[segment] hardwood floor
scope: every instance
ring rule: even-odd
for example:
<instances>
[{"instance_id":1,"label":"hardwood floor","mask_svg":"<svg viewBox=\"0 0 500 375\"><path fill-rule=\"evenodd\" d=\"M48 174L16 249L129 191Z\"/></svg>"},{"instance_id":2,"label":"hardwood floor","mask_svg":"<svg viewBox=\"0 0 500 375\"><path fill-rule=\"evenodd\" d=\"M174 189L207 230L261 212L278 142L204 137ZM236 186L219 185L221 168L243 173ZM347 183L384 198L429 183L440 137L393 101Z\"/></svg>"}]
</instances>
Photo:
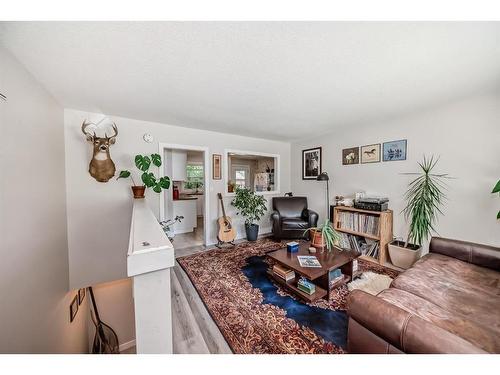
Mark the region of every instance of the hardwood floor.
<instances>
[{"instance_id":1,"label":"hardwood floor","mask_svg":"<svg viewBox=\"0 0 500 375\"><path fill-rule=\"evenodd\" d=\"M230 348L205 306L195 289L189 278L177 261L171 272L172 310L173 340L173 350L174 354L231 354L232 352ZM181 248L175 248L176 258L204 251L208 248L203 245ZM135 347L122 351L122 354L135 354ZM244 242L246 240L237 240L236 243ZM264 235L260 237L265 237L268 235Z\"/></svg>"},{"instance_id":2,"label":"hardwood floor","mask_svg":"<svg viewBox=\"0 0 500 375\"><path fill-rule=\"evenodd\" d=\"M183 354L202 354L233 353L200 298L193 285L184 271L177 262L171 274L172 290L172 311L173 333L173 345L174 353Z\"/></svg>"},{"instance_id":3,"label":"hardwood floor","mask_svg":"<svg viewBox=\"0 0 500 375\"><path fill-rule=\"evenodd\" d=\"M189 248L197 246L203 245L204 241L204 224L203 217L197 217L197 225L196 229L192 232L188 233L177 234L174 238L173 243L176 250L180 249Z\"/></svg>"},{"instance_id":4,"label":"hardwood floor","mask_svg":"<svg viewBox=\"0 0 500 375\"><path fill-rule=\"evenodd\" d=\"M172 310L173 350L174 354L232 354L231 350L195 289L189 278L177 261L171 271ZM176 249L176 258L192 254L203 251L207 249L204 245L185 248ZM122 351L122 354L135 354L135 347Z\"/></svg>"}]
</instances>

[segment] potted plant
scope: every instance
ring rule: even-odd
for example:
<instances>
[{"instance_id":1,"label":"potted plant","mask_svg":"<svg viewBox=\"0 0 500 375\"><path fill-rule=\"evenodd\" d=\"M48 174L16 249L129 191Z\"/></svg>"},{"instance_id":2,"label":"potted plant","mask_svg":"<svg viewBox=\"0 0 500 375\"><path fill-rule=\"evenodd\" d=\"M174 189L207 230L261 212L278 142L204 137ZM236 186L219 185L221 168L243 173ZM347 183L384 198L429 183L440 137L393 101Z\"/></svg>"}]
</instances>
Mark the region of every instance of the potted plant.
<instances>
[{"instance_id":1,"label":"potted plant","mask_svg":"<svg viewBox=\"0 0 500 375\"><path fill-rule=\"evenodd\" d=\"M233 181L229 181L228 184L228 191L229 193L233 193L234 192L236 187L236 183Z\"/></svg>"},{"instance_id":2,"label":"potted plant","mask_svg":"<svg viewBox=\"0 0 500 375\"><path fill-rule=\"evenodd\" d=\"M265 213L267 211L266 200L262 195L258 195L253 191L247 188L236 186L235 197L231 203L238 211L237 214L241 214L245 219L245 225L247 240L250 241L256 241L258 236L259 226L260 225L256 224Z\"/></svg>"},{"instance_id":3,"label":"potted plant","mask_svg":"<svg viewBox=\"0 0 500 375\"><path fill-rule=\"evenodd\" d=\"M322 250L326 247L330 252L340 239L340 235L333 227L328 219L321 225L322 226L309 228L304 232L304 236L308 232L310 232L311 240L311 246L318 248ZM342 250L341 248L338 249Z\"/></svg>"},{"instance_id":4,"label":"potted plant","mask_svg":"<svg viewBox=\"0 0 500 375\"><path fill-rule=\"evenodd\" d=\"M395 266L406 269L410 267L421 255L423 242L427 240L431 233L431 231L435 231L435 225L438 214L442 214L440 207L441 207L446 197L443 191L445 187L443 179L448 178L448 174L438 174L432 173L439 159L434 159L434 157L427 158L424 156L423 162L417 163L422 171L415 173L406 173L410 175L417 175L417 177L409 183L408 189L405 195L406 205L403 211L406 220L409 221L409 229L406 241L395 240L388 244L388 248L391 261Z\"/></svg>"},{"instance_id":5,"label":"potted plant","mask_svg":"<svg viewBox=\"0 0 500 375\"><path fill-rule=\"evenodd\" d=\"M117 179L130 177L133 183L132 189L135 199L144 198L145 194L145 187L152 188L153 192L160 193L164 189L168 189L171 183L170 178L166 176L159 178L149 171L152 164L157 167L162 166L161 156L158 154L151 154L150 156L144 155L136 155L134 161L135 165L141 173L141 179L144 185L137 185L130 171L128 170L121 170Z\"/></svg>"},{"instance_id":6,"label":"potted plant","mask_svg":"<svg viewBox=\"0 0 500 375\"><path fill-rule=\"evenodd\" d=\"M500 179L496 184L492 191L492 193L499 193L500 195ZM497 214L497 219L500 219L500 210Z\"/></svg>"}]
</instances>

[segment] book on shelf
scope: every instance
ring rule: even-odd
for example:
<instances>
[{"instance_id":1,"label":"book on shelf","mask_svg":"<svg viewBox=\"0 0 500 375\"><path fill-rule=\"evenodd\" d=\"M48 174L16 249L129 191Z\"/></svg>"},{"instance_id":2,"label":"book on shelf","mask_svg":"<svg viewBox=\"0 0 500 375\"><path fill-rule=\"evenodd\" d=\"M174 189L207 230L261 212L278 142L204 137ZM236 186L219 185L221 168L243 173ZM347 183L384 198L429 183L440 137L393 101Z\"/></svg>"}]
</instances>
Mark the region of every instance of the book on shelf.
<instances>
[{"instance_id":1,"label":"book on shelf","mask_svg":"<svg viewBox=\"0 0 500 375\"><path fill-rule=\"evenodd\" d=\"M315 284L314 284L307 280L303 278L301 278L297 283L297 288L302 291L310 295L314 293L315 291Z\"/></svg>"},{"instance_id":2,"label":"book on shelf","mask_svg":"<svg viewBox=\"0 0 500 375\"><path fill-rule=\"evenodd\" d=\"M339 217L340 229L344 229L352 231L364 233L369 235L378 236L379 234L379 224L380 220L379 216L355 212L344 212L346 211L338 213Z\"/></svg>"},{"instance_id":3,"label":"book on shelf","mask_svg":"<svg viewBox=\"0 0 500 375\"><path fill-rule=\"evenodd\" d=\"M277 264L273 266L273 274L277 276L286 281L294 280L295 276L295 272L280 265Z\"/></svg>"},{"instance_id":4,"label":"book on shelf","mask_svg":"<svg viewBox=\"0 0 500 375\"><path fill-rule=\"evenodd\" d=\"M330 285L332 285L344 279L344 275L341 271L340 269L333 269L335 270L330 271L329 275Z\"/></svg>"},{"instance_id":5,"label":"book on shelf","mask_svg":"<svg viewBox=\"0 0 500 375\"><path fill-rule=\"evenodd\" d=\"M378 258L379 252L379 240L374 240L360 236L344 233L341 232L340 235L339 246L345 249L353 250L363 255L369 256L374 258Z\"/></svg>"},{"instance_id":6,"label":"book on shelf","mask_svg":"<svg viewBox=\"0 0 500 375\"><path fill-rule=\"evenodd\" d=\"M307 294L311 295L315 293L315 290L310 290L306 288L301 285L298 285L297 288L301 291Z\"/></svg>"}]
</instances>

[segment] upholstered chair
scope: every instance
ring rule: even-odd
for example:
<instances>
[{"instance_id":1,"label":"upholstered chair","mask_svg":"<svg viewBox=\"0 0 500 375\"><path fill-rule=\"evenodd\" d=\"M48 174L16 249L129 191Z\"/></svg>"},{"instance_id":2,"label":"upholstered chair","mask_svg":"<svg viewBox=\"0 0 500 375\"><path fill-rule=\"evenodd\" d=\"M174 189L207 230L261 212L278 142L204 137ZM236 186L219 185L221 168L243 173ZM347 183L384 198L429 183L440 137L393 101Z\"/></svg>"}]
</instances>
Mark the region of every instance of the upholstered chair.
<instances>
[{"instance_id":1,"label":"upholstered chair","mask_svg":"<svg viewBox=\"0 0 500 375\"><path fill-rule=\"evenodd\" d=\"M274 238L278 240L283 239L295 239L308 238L308 234L304 235L304 231L309 228L317 226L318 214L308 208L306 197L274 197L272 202L274 211L272 212L271 217L272 227Z\"/></svg>"}]
</instances>

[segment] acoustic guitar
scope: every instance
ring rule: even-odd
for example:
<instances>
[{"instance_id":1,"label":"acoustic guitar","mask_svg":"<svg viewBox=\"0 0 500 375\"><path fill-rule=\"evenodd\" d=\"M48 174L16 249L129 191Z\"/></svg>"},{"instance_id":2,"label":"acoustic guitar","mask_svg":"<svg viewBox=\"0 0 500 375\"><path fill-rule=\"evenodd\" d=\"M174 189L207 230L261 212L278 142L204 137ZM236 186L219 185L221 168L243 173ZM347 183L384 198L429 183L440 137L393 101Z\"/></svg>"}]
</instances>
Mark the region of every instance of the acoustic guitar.
<instances>
[{"instance_id":1,"label":"acoustic guitar","mask_svg":"<svg viewBox=\"0 0 500 375\"><path fill-rule=\"evenodd\" d=\"M220 201L222 210L223 216L218 219L218 225L219 229L217 238L219 242L218 245L219 246L224 243L230 243L234 245L233 241L235 240L236 236L236 231L231 222L231 218L226 215L225 210L222 194L218 192L218 197Z\"/></svg>"}]
</instances>

